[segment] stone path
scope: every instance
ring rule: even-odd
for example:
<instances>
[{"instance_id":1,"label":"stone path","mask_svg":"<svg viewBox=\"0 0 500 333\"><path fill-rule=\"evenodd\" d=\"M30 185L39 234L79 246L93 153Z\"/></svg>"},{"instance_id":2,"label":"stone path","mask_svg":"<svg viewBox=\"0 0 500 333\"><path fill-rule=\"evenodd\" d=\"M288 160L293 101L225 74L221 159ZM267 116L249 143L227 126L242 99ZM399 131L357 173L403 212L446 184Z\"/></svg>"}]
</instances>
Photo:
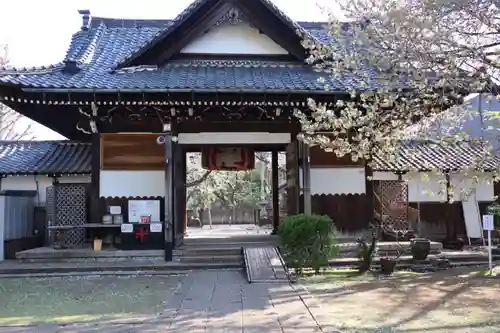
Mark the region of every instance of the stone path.
<instances>
[{"instance_id":1,"label":"stone path","mask_svg":"<svg viewBox=\"0 0 500 333\"><path fill-rule=\"evenodd\" d=\"M307 295L295 291L289 284L267 283L249 284L246 280L243 273L239 271L201 271L190 273L185 279L180 289L165 301L165 311L160 315L146 320L142 318L138 320L131 319L129 323L104 323L78 324L62 326L44 326L16 328L2 328L2 332L7 333L21 332L54 333L95 333L99 332L122 333L182 332L231 333L235 332L254 333L289 333L337 332L331 328L319 327L309 310L304 304L303 299L308 303L312 302Z\"/></svg>"},{"instance_id":2,"label":"stone path","mask_svg":"<svg viewBox=\"0 0 500 333\"><path fill-rule=\"evenodd\" d=\"M247 236L270 235L272 231L272 227L268 226L260 226L252 224L235 224L231 225L213 225L211 229L210 226L206 225L201 228L197 227L188 227L188 234L186 239L207 238L229 238L233 236Z\"/></svg>"}]
</instances>

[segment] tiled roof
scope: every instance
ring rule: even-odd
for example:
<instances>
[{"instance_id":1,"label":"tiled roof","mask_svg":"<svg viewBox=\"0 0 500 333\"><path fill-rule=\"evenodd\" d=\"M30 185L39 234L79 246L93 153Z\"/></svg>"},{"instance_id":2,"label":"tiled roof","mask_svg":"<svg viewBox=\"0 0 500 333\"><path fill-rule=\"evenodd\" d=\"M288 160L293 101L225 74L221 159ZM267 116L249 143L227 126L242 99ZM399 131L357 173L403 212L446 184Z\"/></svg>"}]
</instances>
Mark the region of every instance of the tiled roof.
<instances>
[{"instance_id":1,"label":"tiled roof","mask_svg":"<svg viewBox=\"0 0 500 333\"><path fill-rule=\"evenodd\" d=\"M91 144L67 141L17 141L15 142L0 142L0 175L59 174L91 174ZM373 160L373 170L393 172L404 171L424 171L433 169L446 170L460 170L480 161L481 169L492 170L500 167L500 158L492 156L484 159L484 147L477 143L467 143L442 145L427 141L413 141L402 146L397 150L395 159L390 159L375 156Z\"/></svg>"},{"instance_id":2,"label":"tiled roof","mask_svg":"<svg viewBox=\"0 0 500 333\"><path fill-rule=\"evenodd\" d=\"M51 174L89 174L91 171L91 145L87 143L82 143L67 141L13 141L7 142L0 142L0 175L17 175L40 174L50 175Z\"/></svg>"},{"instance_id":3,"label":"tiled roof","mask_svg":"<svg viewBox=\"0 0 500 333\"><path fill-rule=\"evenodd\" d=\"M429 141L413 141L403 145L395 151L394 158L390 158L379 156L374 157L372 166L374 171L429 171L434 169L454 171L458 170L462 170L472 166L476 166L483 170L492 170L500 168L500 158L492 155L489 155L482 144L469 142L450 144L439 144Z\"/></svg>"},{"instance_id":4,"label":"tiled roof","mask_svg":"<svg viewBox=\"0 0 500 333\"><path fill-rule=\"evenodd\" d=\"M301 62L294 63L271 61L237 61L217 60L202 62L185 61L179 60L170 62L160 68L152 67L146 68L140 67L117 70L118 65L138 52L174 25L172 20L138 20L116 19L93 17L89 29L75 33L63 62L51 66L32 68L0 69L0 84L12 84L30 88L99 89L169 90L211 90L250 91L261 90L282 92L297 91L324 91L326 83L331 91L344 91L355 88L367 88L353 76L340 77L336 79L327 74L319 72ZM326 42L331 39L324 29L324 23L304 22L294 22L284 16L283 18L292 22L292 27L301 27L318 40ZM325 82L318 82L319 78L324 78ZM280 15L284 15L271 5Z\"/></svg>"}]
</instances>

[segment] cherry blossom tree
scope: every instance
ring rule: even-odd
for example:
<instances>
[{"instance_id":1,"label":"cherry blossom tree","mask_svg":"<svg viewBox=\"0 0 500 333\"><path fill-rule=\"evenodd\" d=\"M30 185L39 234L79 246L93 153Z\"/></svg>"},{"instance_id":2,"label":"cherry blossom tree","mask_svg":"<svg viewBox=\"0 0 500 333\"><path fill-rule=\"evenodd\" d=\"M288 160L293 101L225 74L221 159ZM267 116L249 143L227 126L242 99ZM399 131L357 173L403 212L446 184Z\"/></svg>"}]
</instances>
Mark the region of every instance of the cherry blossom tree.
<instances>
[{"instance_id":1,"label":"cherry blossom tree","mask_svg":"<svg viewBox=\"0 0 500 333\"><path fill-rule=\"evenodd\" d=\"M353 161L365 160L369 167L374 155L390 160L397 159L396 150L406 141L413 138L426 139L426 128L433 124L446 122L446 129L431 137L439 144L460 144L465 141L475 141L466 133L456 130L465 117L470 117L472 111L463 100L470 94L476 92L488 92L492 99L496 97L500 71L500 5L497 1L477 0L348 0L338 3L348 23L340 21L332 12L328 12L328 36L318 33L311 35L304 33L304 44L311 56L306 60L324 74L323 82L326 90L333 89L334 82L344 82L350 85L348 95L333 104L326 104L309 99L310 113L295 111L304 129L301 139L310 144L317 145L339 157L350 156ZM468 166L468 171L480 169L483 161L491 155L491 147L484 143L484 156ZM417 131L411 129L417 122L420 126ZM443 173L447 170L432 170L437 173ZM497 179L497 172L493 172L493 178Z\"/></svg>"},{"instance_id":2,"label":"cherry blossom tree","mask_svg":"<svg viewBox=\"0 0 500 333\"><path fill-rule=\"evenodd\" d=\"M25 126L26 127L19 126L19 122L22 118L22 115L14 111L5 105L0 103L0 140L12 140L29 139L31 135L31 129L29 125ZM4 67L9 64L8 57L8 45L0 45L0 67Z\"/></svg>"}]
</instances>

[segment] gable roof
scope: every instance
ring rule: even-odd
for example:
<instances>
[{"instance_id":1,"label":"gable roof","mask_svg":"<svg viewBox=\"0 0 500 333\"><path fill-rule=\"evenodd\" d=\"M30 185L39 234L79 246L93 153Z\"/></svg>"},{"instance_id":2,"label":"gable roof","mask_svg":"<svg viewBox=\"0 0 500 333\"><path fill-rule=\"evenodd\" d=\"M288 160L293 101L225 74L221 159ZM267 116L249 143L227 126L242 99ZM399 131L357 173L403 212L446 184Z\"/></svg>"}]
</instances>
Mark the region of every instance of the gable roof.
<instances>
[{"instance_id":1,"label":"gable roof","mask_svg":"<svg viewBox=\"0 0 500 333\"><path fill-rule=\"evenodd\" d=\"M196 37L204 33L215 24L222 20L240 19L229 17L240 12L255 26L278 44L286 49L300 61L305 60L305 51L301 44L302 37L298 35L297 30L305 32L303 28L281 11L269 0L195 0L169 24L169 26L122 61L118 67L145 65L155 65L163 63L179 51Z\"/></svg>"},{"instance_id":2,"label":"gable roof","mask_svg":"<svg viewBox=\"0 0 500 333\"><path fill-rule=\"evenodd\" d=\"M488 154L484 145L480 143L468 142L449 144L438 143L429 140L423 141L414 140L403 144L395 150L395 159L389 159L385 156L374 156L372 169L375 171L387 171L394 172L417 171L431 171L436 169L446 171L457 171L466 169L472 165L476 166L482 170L495 170L500 168L500 158L496 156Z\"/></svg>"},{"instance_id":3,"label":"gable roof","mask_svg":"<svg viewBox=\"0 0 500 333\"><path fill-rule=\"evenodd\" d=\"M0 143L0 176L15 175L52 175L75 174L90 174L91 170L91 144L85 143L66 141L4 141Z\"/></svg>"},{"instance_id":4,"label":"gable roof","mask_svg":"<svg viewBox=\"0 0 500 333\"><path fill-rule=\"evenodd\" d=\"M354 75L336 78L318 71L301 61L259 60L243 59L231 60L225 59L199 60L179 59L170 61L162 65L144 65L117 68L128 59L137 59L138 55L152 45L190 11L201 3L209 0L197 0L174 20L134 20L93 17L87 28L74 34L65 58L62 62L49 66L29 68L0 68L0 86L12 86L54 92L115 92L127 90L143 92L221 92L296 93L326 93L345 92L351 89L366 89L366 85L359 82ZM289 25L289 33L295 33L292 28L298 27L320 41L326 41L331 39L322 22L293 22L267 0L255 0L263 6L269 6L268 13L276 13L273 25L282 20L282 26ZM329 91L325 92L325 85L329 85ZM320 82L319 78L324 78L326 82ZM254 0L245 1L250 4Z\"/></svg>"}]
</instances>

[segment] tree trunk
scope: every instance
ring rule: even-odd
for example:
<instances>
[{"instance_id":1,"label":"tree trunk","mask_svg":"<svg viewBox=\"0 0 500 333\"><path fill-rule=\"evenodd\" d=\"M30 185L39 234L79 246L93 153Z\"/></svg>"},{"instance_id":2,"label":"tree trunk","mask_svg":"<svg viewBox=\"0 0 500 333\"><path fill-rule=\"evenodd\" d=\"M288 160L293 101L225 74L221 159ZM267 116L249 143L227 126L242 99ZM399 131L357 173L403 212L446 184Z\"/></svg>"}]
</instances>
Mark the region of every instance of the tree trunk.
<instances>
[{"instance_id":1,"label":"tree trunk","mask_svg":"<svg viewBox=\"0 0 500 333\"><path fill-rule=\"evenodd\" d=\"M209 206L208 205L207 210L208 218L210 229L212 229L212 220L211 207Z\"/></svg>"},{"instance_id":2,"label":"tree trunk","mask_svg":"<svg viewBox=\"0 0 500 333\"><path fill-rule=\"evenodd\" d=\"M229 224L234 223L235 223L236 215L236 207L234 206L233 205L232 210L231 223Z\"/></svg>"}]
</instances>

